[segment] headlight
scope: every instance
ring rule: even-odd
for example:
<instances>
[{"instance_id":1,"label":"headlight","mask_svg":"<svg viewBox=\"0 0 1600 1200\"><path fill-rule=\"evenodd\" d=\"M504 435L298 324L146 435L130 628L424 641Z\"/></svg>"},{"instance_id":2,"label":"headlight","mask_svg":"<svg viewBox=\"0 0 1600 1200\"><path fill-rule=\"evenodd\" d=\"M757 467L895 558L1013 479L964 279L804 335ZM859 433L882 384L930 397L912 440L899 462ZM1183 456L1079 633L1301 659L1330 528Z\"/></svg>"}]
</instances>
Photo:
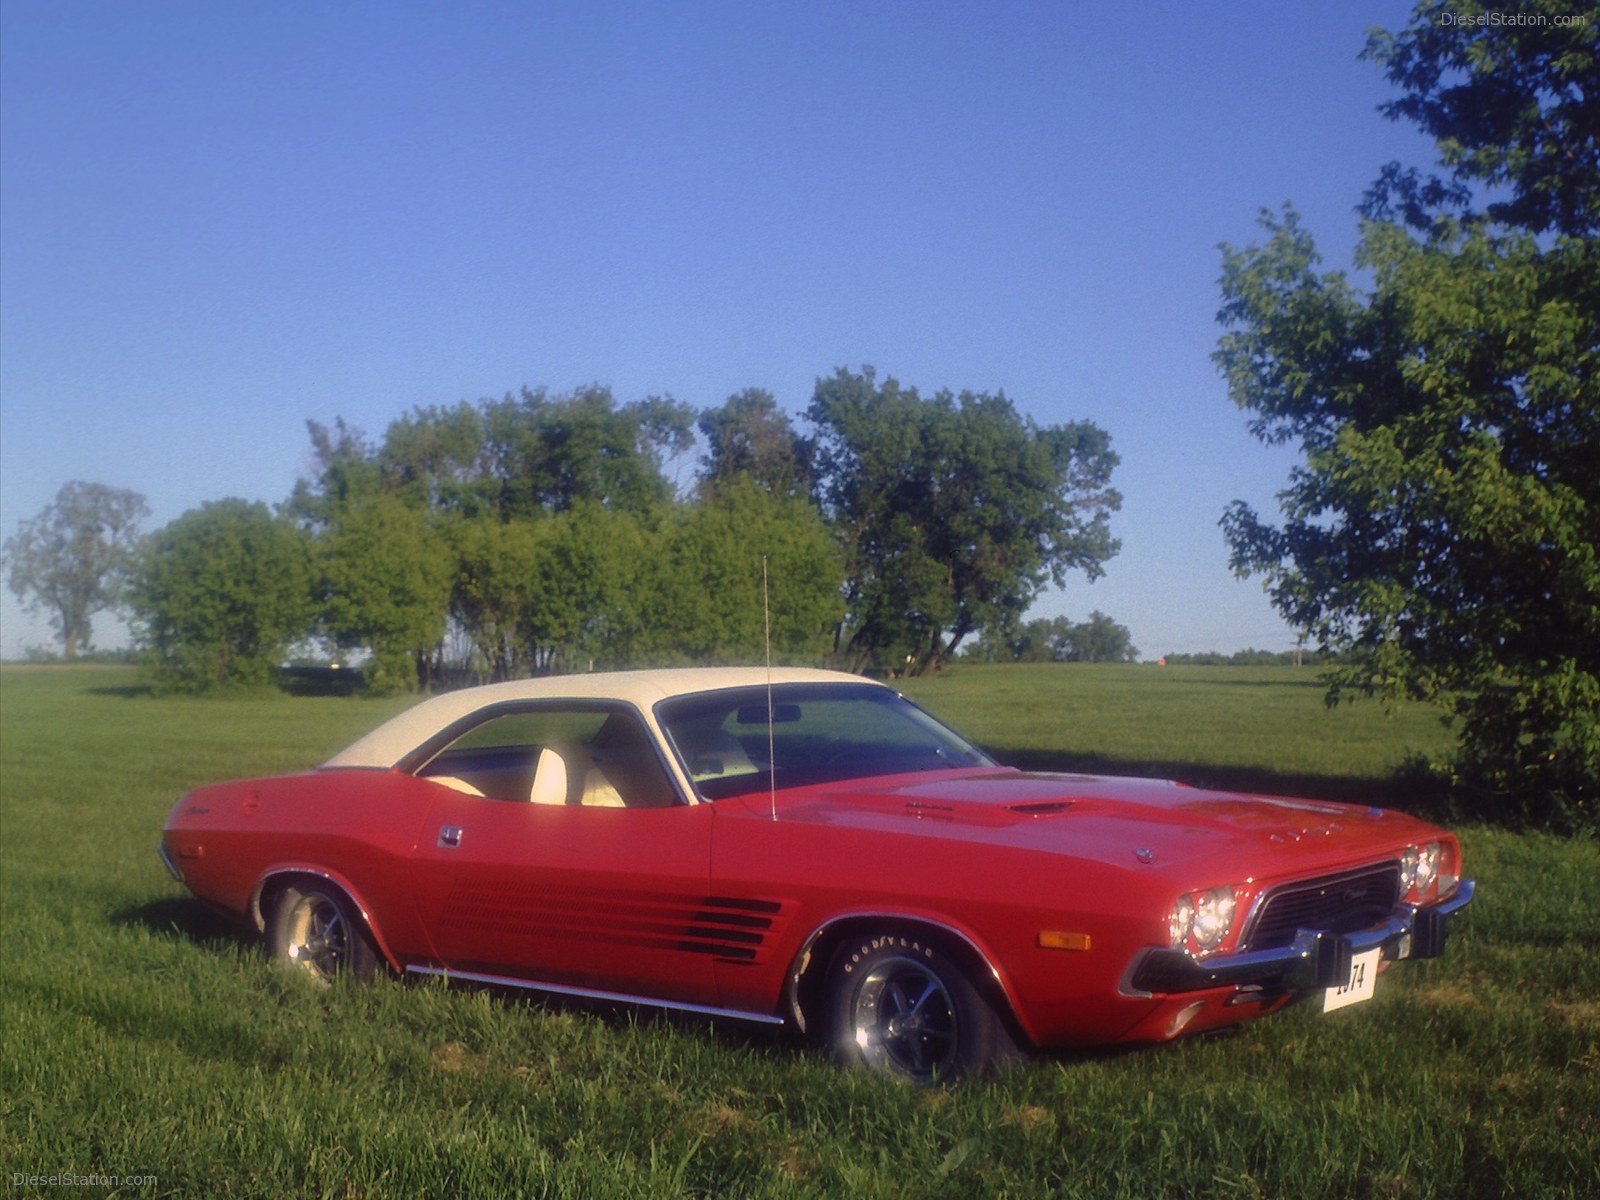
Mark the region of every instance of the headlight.
<instances>
[{"instance_id":1,"label":"headlight","mask_svg":"<svg viewBox=\"0 0 1600 1200\"><path fill-rule=\"evenodd\" d=\"M1178 898L1169 917L1169 938L1173 948L1187 949L1191 954L1207 954L1220 946L1230 930L1236 909L1235 890L1231 887L1217 887L1197 895L1185 894Z\"/></svg>"},{"instance_id":2,"label":"headlight","mask_svg":"<svg viewBox=\"0 0 1600 1200\"><path fill-rule=\"evenodd\" d=\"M1169 933L1173 948L1183 948L1187 943L1195 919L1195 908L1191 897L1186 894L1179 897L1169 918Z\"/></svg>"},{"instance_id":3,"label":"headlight","mask_svg":"<svg viewBox=\"0 0 1600 1200\"><path fill-rule=\"evenodd\" d=\"M1423 899L1438 877L1441 855L1441 848L1438 842L1430 842L1423 846L1408 846L1402 854L1400 864L1401 875L1400 880L1402 896L1414 902Z\"/></svg>"},{"instance_id":4,"label":"headlight","mask_svg":"<svg viewBox=\"0 0 1600 1200\"><path fill-rule=\"evenodd\" d=\"M1200 898L1196 908L1193 929L1193 936L1201 951L1213 951L1222 941L1229 931L1234 916L1236 904L1234 890L1230 886L1210 889Z\"/></svg>"}]
</instances>

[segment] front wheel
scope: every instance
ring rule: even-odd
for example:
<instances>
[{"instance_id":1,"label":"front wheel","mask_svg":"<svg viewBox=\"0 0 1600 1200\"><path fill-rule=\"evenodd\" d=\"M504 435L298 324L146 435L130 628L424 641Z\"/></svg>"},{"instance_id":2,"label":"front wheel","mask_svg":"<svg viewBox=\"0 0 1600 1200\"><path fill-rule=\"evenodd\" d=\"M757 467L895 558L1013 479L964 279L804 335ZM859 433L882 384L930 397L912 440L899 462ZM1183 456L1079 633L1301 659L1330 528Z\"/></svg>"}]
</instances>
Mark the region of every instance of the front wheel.
<instances>
[{"instance_id":1,"label":"front wheel","mask_svg":"<svg viewBox=\"0 0 1600 1200\"><path fill-rule=\"evenodd\" d=\"M318 881L285 886L273 908L273 916L269 930L269 945L273 958L325 985L344 974L361 983L371 978L378 958L368 931L349 899L338 889Z\"/></svg>"},{"instance_id":2,"label":"front wheel","mask_svg":"<svg viewBox=\"0 0 1600 1200\"><path fill-rule=\"evenodd\" d=\"M831 964L825 997L828 1037L835 1055L845 1064L858 1064L918 1083L952 1080L986 1070L1015 1053L1015 1046L997 1012L938 943L915 934L887 933L853 940L842 946Z\"/></svg>"}]
</instances>

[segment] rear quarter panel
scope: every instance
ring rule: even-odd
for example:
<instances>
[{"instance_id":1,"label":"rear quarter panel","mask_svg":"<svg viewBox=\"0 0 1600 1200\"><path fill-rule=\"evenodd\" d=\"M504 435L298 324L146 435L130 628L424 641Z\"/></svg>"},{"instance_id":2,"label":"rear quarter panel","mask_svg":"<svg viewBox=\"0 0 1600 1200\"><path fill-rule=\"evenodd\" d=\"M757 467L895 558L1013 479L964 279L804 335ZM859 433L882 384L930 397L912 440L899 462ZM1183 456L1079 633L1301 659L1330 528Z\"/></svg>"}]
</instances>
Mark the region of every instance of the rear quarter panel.
<instances>
[{"instance_id":1,"label":"rear quarter panel","mask_svg":"<svg viewBox=\"0 0 1600 1200\"><path fill-rule=\"evenodd\" d=\"M264 879L283 871L302 871L328 876L346 888L365 912L390 958L405 961L429 956L415 913L409 879L410 860L437 786L395 772L372 770L323 770L299 775L224 783L200 788L182 798L173 808L163 836L163 845L193 894L251 925L267 915L254 912L252 902Z\"/></svg>"}]
</instances>

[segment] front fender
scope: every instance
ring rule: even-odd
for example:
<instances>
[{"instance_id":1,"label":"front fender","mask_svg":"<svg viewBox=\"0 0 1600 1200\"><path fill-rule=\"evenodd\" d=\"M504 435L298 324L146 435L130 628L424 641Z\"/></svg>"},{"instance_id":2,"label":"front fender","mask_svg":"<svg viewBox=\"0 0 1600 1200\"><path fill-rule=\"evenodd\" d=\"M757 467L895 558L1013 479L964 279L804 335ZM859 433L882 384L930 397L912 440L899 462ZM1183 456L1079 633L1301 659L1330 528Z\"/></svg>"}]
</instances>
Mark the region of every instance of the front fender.
<instances>
[{"instance_id":1,"label":"front fender","mask_svg":"<svg viewBox=\"0 0 1600 1200\"><path fill-rule=\"evenodd\" d=\"M951 944L952 953L964 962L973 975L972 982L1002 1004L1002 1016L1014 1022L1030 1041L1038 1042L1036 1032L1028 1024L1008 976L999 968L996 956L983 946L977 935L937 918L883 910L865 910L841 913L826 920L808 936L792 960L786 982L783 1003L785 1018L792 1020L802 1032L807 1032L806 1002L812 998L807 986L812 981L819 981L835 949L855 931L894 928L905 930L920 930Z\"/></svg>"}]
</instances>

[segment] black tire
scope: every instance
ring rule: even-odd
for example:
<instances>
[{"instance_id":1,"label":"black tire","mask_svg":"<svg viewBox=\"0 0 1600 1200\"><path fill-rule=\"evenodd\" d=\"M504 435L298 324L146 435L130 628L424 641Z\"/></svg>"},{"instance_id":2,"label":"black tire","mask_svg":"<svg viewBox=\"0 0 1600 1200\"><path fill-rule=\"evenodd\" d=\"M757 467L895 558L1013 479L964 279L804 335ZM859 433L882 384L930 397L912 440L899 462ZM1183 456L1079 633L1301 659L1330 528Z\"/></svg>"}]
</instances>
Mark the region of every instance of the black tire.
<instances>
[{"instance_id":1,"label":"black tire","mask_svg":"<svg viewBox=\"0 0 1600 1200\"><path fill-rule=\"evenodd\" d=\"M316 881L301 881L283 888L272 908L268 931L268 946L274 959L326 986L342 976L363 983L373 977L378 955L364 922L344 892L334 886Z\"/></svg>"},{"instance_id":2,"label":"black tire","mask_svg":"<svg viewBox=\"0 0 1600 1200\"><path fill-rule=\"evenodd\" d=\"M997 1011L970 981L966 972L938 941L920 934L885 931L846 942L832 959L825 987L825 1035L835 1056L846 1065L860 1065L917 1083L947 1082L988 1071L1016 1053L1016 1047Z\"/></svg>"}]
</instances>

